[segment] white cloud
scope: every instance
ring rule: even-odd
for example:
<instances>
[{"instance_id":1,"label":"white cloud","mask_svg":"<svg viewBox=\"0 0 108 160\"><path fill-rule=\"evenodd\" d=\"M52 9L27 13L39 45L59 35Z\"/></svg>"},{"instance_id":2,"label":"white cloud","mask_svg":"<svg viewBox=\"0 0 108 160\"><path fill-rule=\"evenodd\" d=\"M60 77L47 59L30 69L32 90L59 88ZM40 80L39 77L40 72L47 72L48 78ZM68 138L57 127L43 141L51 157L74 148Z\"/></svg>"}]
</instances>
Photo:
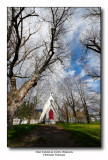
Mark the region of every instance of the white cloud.
<instances>
[{"instance_id":1,"label":"white cloud","mask_svg":"<svg viewBox=\"0 0 108 160\"><path fill-rule=\"evenodd\" d=\"M99 88L100 84L100 79L94 80L93 78L89 78L83 81L88 84L88 86L95 90L99 89L97 90L99 90L100 86Z\"/></svg>"},{"instance_id":2,"label":"white cloud","mask_svg":"<svg viewBox=\"0 0 108 160\"><path fill-rule=\"evenodd\" d=\"M90 78L85 80L84 81L84 82L88 82L89 83L94 82L94 79Z\"/></svg>"},{"instance_id":3,"label":"white cloud","mask_svg":"<svg viewBox=\"0 0 108 160\"><path fill-rule=\"evenodd\" d=\"M81 18L84 13L85 13L86 9L87 8L77 8L75 12L76 12L73 17L73 31L72 28L68 34L69 38L70 36L70 40L73 40L75 35L74 33L78 32L79 34L77 38L78 40L80 36L83 32L85 32L86 29L90 29L91 27L90 23L90 19L86 19L84 20Z\"/></svg>"},{"instance_id":4,"label":"white cloud","mask_svg":"<svg viewBox=\"0 0 108 160\"><path fill-rule=\"evenodd\" d=\"M94 24L93 21L92 17L91 19L89 18L84 19L82 18L83 14L87 13L87 8L77 8L75 11L75 13L73 17L72 26L73 28L70 29L70 32L68 32L67 37L68 41L71 41L75 46L75 44L77 45L75 41L74 43L74 39L80 40L79 39L81 36L82 35L84 34L86 30L91 30L92 28L92 27L97 30L97 29L100 30L100 26L98 21L97 20ZM76 35L77 32L77 37Z\"/></svg>"},{"instance_id":5,"label":"white cloud","mask_svg":"<svg viewBox=\"0 0 108 160\"><path fill-rule=\"evenodd\" d=\"M83 69L82 68L80 75L82 77L83 77L87 74L85 70Z\"/></svg>"},{"instance_id":6,"label":"white cloud","mask_svg":"<svg viewBox=\"0 0 108 160\"><path fill-rule=\"evenodd\" d=\"M65 75L68 76L74 76L74 75L76 71L74 70L72 70L68 72L65 72Z\"/></svg>"}]
</instances>

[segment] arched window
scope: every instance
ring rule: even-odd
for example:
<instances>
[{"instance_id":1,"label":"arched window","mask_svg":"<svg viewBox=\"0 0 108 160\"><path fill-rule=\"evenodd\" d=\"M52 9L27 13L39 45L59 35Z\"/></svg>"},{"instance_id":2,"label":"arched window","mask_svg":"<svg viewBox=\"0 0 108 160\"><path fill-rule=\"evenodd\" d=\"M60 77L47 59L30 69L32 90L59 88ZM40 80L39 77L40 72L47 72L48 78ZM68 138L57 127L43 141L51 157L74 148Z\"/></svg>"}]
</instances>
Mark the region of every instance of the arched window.
<instances>
[{"instance_id":1,"label":"arched window","mask_svg":"<svg viewBox=\"0 0 108 160\"><path fill-rule=\"evenodd\" d=\"M53 119L53 112L50 108L49 115L49 119Z\"/></svg>"}]
</instances>

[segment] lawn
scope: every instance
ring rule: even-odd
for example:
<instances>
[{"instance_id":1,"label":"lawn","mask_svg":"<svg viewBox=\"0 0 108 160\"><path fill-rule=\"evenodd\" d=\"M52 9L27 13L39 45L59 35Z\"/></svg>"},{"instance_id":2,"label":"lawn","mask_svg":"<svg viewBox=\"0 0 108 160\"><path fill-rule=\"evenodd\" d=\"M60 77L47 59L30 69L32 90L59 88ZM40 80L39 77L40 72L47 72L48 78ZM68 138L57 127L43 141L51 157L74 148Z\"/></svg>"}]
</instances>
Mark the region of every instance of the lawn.
<instances>
[{"instance_id":1,"label":"lawn","mask_svg":"<svg viewBox=\"0 0 108 160\"><path fill-rule=\"evenodd\" d=\"M68 146L69 143L69 147L101 147L101 130L100 123L96 123L88 124L87 123L83 124L78 124L68 123L70 124L64 123L57 123L57 125L45 125L37 124L31 125L33 124L27 125L17 125L13 126L13 129L8 130L8 131L7 139L8 147L39 147L44 146L42 147L49 146L55 146L53 147L62 146L60 147Z\"/></svg>"},{"instance_id":2,"label":"lawn","mask_svg":"<svg viewBox=\"0 0 108 160\"><path fill-rule=\"evenodd\" d=\"M82 124L78 124L68 123L70 124L64 123L58 123L57 125L61 126L71 134L71 138L74 138L76 142L79 147L101 147L101 130L100 123L94 123L86 124L88 123Z\"/></svg>"},{"instance_id":3,"label":"lawn","mask_svg":"<svg viewBox=\"0 0 108 160\"><path fill-rule=\"evenodd\" d=\"M26 124L23 124L19 125L14 125L12 129L7 130L7 146L10 146L11 143L15 148L16 146L16 145L19 141L19 139L23 136L27 135L31 130L35 129L40 125L36 124L28 124L24 125Z\"/></svg>"}]
</instances>

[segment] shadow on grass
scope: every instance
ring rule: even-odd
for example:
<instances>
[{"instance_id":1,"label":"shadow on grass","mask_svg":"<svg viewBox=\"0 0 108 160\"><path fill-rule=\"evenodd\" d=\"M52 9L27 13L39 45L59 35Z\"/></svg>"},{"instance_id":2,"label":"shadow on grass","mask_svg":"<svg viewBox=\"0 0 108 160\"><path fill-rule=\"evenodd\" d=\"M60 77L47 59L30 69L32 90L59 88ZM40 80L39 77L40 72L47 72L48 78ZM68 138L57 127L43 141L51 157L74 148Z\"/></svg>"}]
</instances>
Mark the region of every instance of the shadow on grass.
<instances>
[{"instance_id":1,"label":"shadow on grass","mask_svg":"<svg viewBox=\"0 0 108 160\"><path fill-rule=\"evenodd\" d=\"M19 138L21 138L23 136L28 134L32 129L36 129L39 125L37 124L33 125L29 124L31 125L27 124L28 125L23 124L25 125L21 124L22 125L14 125L12 129L7 130L7 143L9 147L10 141L12 143L16 143L14 142L19 140Z\"/></svg>"},{"instance_id":2,"label":"shadow on grass","mask_svg":"<svg viewBox=\"0 0 108 160\"><path fill-rule=\"evenodd\" d=\"M100 129L100 124L62 124L60 123L57 125L61 126L65 129L70 133L72 139L75 139L76 142L79 147L101 147L101 137L100 132L101 134Z\"/></svg>"}]
</instances>

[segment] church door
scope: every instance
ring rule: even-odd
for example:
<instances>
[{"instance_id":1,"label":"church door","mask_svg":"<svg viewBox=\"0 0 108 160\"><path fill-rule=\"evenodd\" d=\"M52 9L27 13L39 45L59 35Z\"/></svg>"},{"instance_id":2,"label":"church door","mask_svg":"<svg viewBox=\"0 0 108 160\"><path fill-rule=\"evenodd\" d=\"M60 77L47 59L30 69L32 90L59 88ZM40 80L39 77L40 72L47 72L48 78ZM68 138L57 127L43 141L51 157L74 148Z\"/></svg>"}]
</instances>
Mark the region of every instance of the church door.
<instances>
[{"instance_id":1,"label":"church door","mask_svg":"<svg viewBox=\"0 0 108 160\"><path fill-rule=\"evenodd\" d=\"M49 119L53 119L53 112L50 108L49 115Z\"/></svg>"}]
</instances>

